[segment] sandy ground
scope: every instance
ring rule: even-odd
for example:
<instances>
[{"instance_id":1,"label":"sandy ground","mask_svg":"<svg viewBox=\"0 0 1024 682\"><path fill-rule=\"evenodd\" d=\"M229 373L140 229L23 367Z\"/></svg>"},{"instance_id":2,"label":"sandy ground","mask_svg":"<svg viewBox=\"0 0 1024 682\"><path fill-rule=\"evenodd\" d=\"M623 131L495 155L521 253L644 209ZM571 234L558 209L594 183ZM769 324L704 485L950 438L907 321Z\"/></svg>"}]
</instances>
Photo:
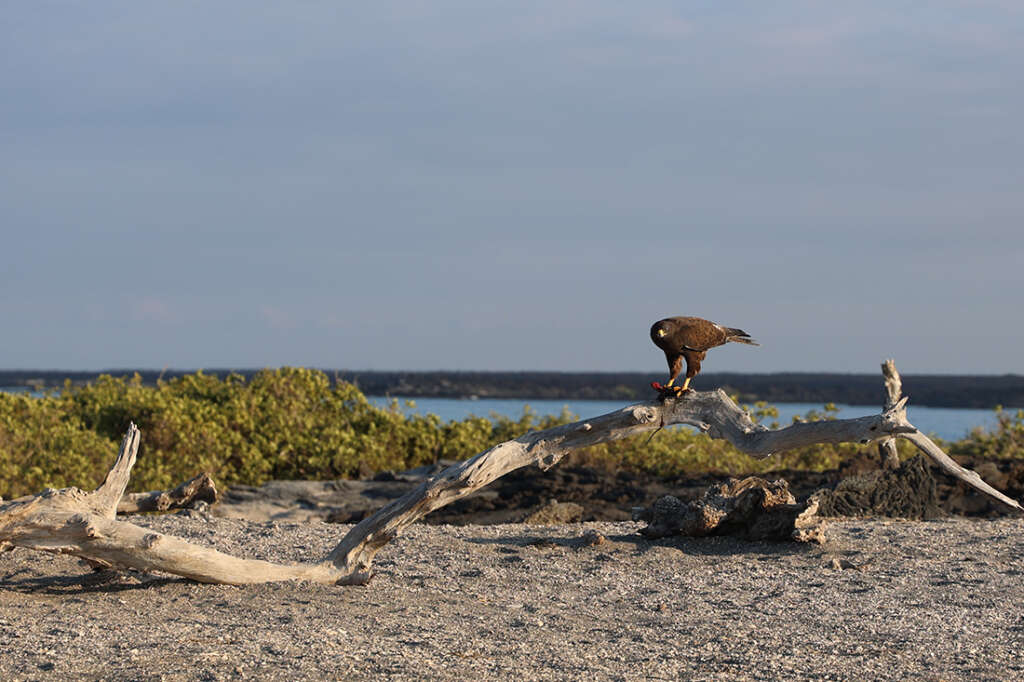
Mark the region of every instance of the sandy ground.
<instances>
[{"instance_id":1,"label":"sandy ground","mask_svg":"<svg viewBox=\"0 0 1024 682\"><path fill-rule=\"evenodd\" d=\"M202 585L175 578L90 572L72 558L17 550L0 556L0 680L42 679L185 680L248 679L611 679L837 679L1024 680L1024 520L936 521L846 520L833 523L826 546L742 542L726 538L643 540L632 522L554 526L414 526L378 555L376 578L365 588L286 583L239 587ZM335 524L282 524L171 515L132 518L135 522L240 555L285 561L318 559L349 527ZM591 528L606 536L606 542L588 547L579 538Z\"/></svg>"}]
</instances>

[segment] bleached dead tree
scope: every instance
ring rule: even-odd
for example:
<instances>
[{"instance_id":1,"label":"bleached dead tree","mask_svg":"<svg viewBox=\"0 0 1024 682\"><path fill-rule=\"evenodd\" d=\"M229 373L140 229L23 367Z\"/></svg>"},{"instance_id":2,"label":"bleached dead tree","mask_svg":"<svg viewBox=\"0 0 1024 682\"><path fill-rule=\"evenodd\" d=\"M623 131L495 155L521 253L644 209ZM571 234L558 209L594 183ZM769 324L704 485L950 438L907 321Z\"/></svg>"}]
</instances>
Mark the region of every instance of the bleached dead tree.
<instances>
[{"instance_id":1,"label":"bleached dead tree","mask_svg":"<svg viewBox=\"0 0 1024 682\"><path fill-rule=\"evenodd\" d=\"M95 565L170 573L203 582L237 584L297 580L342 584L366 584L375 554L410 525L431 512L473 492L509 472L528 465L550 468L571 450L632 436L673 424L693 425L713 438L726 439L738 449L760 459L785 450L819 443L870 442L902 437L913 443L944 471L1013 508L1024 510L1018 503L985 483L976 473L960 466L906 419L906 397L899 397L899 388L891 389L882 413L859 418L794 424L774 431L756 423L722 391L689 392L678 398L639 403L598 417L522 435L450 467L356 525L320 563L282 564L234 557L116 519L116 512L135 462L140 435L134 424L128 430L116 461L101 487L89 494L78 489L47 490L38 495L0 504L0 549L18 547L76 555ZM890 387L899 385L895 366L884 366Z\"/></svg>"}]
</instances>

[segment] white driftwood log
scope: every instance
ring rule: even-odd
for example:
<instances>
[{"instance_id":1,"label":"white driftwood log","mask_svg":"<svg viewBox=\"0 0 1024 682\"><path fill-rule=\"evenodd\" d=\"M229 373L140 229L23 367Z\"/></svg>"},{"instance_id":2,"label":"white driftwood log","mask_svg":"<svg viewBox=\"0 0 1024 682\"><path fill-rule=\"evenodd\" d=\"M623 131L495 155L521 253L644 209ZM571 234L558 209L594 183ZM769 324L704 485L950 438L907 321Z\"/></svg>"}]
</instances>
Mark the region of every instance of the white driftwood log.
<instances>
[{"instance_id":1,"label":"white driftwood log","mask_svg":"<svg viewBox=\"0 0 1024 682\"><path fill-rule=\"evenodd\" d=\"M762 459L784 450L818 443L867 442L897 437L908 439L945 471L1017 510L1023 507L984 482L975 472L962 468L906 420L905 403L895 390L882 413L868 417L795 424L774 431L756 423L722 391L688 392L683 397L640 403L595 418L522 435L452 466L356 525L321 563L283 565L237 558L114 519L135 458L140 433L132 424L117 459L104 484L91 494L72 488L0 504L0 549L5 544L79 556L99 565L176 574L204 582L237 584L291 580L300 580L344 584L361 584L369 581L374 555L408 526L431 512L484 486L503 475L526 465L552 466L571 450L647 432L666 425L685 424L696 426L711 437L726 439L741 451Z\"/></svg>"},{"instance_id":2,"label":"white driftwood log","mask_svg":"<svg viewBox=\"0 0 1024 682\"><path fill-rule=\"evenodd\" d=\"M133 423L125 436L116 461L103 484L95 491L87 493L75 488L57 490L49 489L34 497L17 499L0 505L0 549L18 547L80 556L92 565L171 573L203 582L234 584L266 582L294 579L306 579L321 582L335 582L345 577L326 564L280 565L265 561L241 559L167 535L156 533L130 523L116 520L117 509L136 459L140 433Z\"/></svg>"}]
</instances>

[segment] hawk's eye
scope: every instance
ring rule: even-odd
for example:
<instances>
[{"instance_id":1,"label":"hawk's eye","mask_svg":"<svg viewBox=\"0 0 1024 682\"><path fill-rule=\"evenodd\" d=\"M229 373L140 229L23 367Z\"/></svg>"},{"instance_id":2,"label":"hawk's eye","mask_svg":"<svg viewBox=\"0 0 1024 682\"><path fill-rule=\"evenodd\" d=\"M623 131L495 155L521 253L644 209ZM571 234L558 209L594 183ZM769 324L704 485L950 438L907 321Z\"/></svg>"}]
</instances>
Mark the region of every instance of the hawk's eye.
<instances>
[{"instance_id":1,"label":"hawk's eye","mask_svg":"<svg viewBox=\"0 0 1024 682\"><path fill-rule=\"evenodd\" d=\"M659 337L663 337L667 334L664 328L659 328L657 332L657 333Z\"/></svg>"}]
</instances>

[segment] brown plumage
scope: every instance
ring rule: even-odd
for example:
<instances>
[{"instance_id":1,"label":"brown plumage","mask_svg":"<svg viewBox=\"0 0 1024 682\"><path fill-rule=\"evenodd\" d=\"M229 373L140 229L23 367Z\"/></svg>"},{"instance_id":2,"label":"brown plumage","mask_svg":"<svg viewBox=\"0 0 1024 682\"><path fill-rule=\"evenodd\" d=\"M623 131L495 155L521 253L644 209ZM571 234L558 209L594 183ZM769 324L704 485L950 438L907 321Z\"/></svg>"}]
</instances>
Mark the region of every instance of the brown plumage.
<instances>
[{"instance_id":1,"label":"brown plumage","mask_svg":"<svg viewBox=\"0 0 1024 682\"><path fill-rule=\"evenodd\" d=\"M745 332L740 329L725 327L698 317L671 317L656 322L652 327L650 333L652 341L664 351L669 367L670 375L667 387L671 387L682 370L682 360L686 359L686 372L681 391L687 390L690 381L700 370L707 351L712 348L730 342L737 342L752 345L759 345Z\"/></svg>"}]
</instances>

